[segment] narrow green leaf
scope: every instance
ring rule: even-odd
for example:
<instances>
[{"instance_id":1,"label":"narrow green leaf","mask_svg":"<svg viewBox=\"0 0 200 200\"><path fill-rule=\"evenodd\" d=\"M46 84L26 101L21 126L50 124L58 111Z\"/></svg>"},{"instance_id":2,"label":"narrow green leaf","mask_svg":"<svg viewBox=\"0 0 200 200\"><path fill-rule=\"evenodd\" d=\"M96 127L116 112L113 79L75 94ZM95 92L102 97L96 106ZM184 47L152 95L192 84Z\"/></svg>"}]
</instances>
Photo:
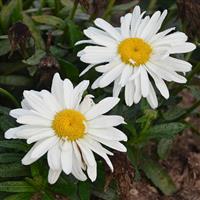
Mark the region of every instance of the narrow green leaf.
<instances>
[{"instance_id":1,"label":"narrow green leaf","mask_svg":"<svg viewBox=\"0 0 200 200\"><path fill-rule=\"evenodd\" d=\"M0 40L0 56L4 55L8 53L9 53L10 49L11 51L10 43L8 39L4 39L6 40Z\"/></svg>"},{"instance_id":2,"label":"narrow green leaf","mask_svg":"<svg viewBox=\"0 0 200 200\"><path fill-rule=\"evenodd\" d=\"M9 75L5 76L0 76L0 84L10 86L31 86L32 84L32 80L29 78L24 76L18 75Z\"/></svg>"},{"instance_id":3,"label":"narrow green leaf","mask_svg":"<svg viewBox=\"0 0 200 200\"><path fill-rule=\"evenodd\" d=\"M22 156L21 154L17 153L1 153L0 156L0 163L10 163L21 160Z\"/></svg>"},{"instance_id":4,"label":"narrow green leaf","mask_svg":"<svg viewBox=\"0 0 200 200\"><path fill-rule=\"evenodd\" d=\"M71 48L75 46L73 45L83 37L82 31L81 33L80 29L79 26L78 26L72 21L68 20L67 23L66 34L66 38L68 41L69 45Z\"/></svg>"},{"instance_id":5,"label":"narrow green leaf","mask_svg":"<svg viewBox=\"0 0 200 200\"><path fill-rule=\"evenodd\" d=\"M62 59L58 59L62 73L67 77L72 80L75 80L78 76L79 72L76 66L73 65L73 64L66 60Z\"/></svg>"},{"instance_id":6,"label":"narrow green leaf","mask_svg":"<svg viewBox=\"0 0 200 200\"><path fill-rule=\"evenodd\" d=\"M2 88L0 88L0 95L2 95L12 102L16 107L19 107L19 104L17 100L11 93L6 90Z\"/></svg>"},{"instance_id":7,"label":"narrow green leaf","mask_svg":"<svg viewBox=\"0 0 200 200\"><path fill-rule=\"evenodd\" d=\"M29 171L28 171L27 167L23 166L21 163L21 162L19 163L4 164L0 164L0 177L16 177L27 176L29 175Z\"/></svg>"},{"instance_id":8,"label":"narrow green leaf","mask_svg":"<svg viewBox=\"0 0 200 200\"><path fill-rule=\"evenodd\" d=\"M36 22L49 25L63 30L65 27L65 23L63 19L62 21L62 19L55 16L47 15L42 15L40 16L33 16L32 19Z\"/></svg>"},{"instance_id":9,"label":"narrow green leaf","mask_svg":"<svg viewBox=\"0 0 200 200\"><path fill-rule=\"evenodd\" d=\"M11 0L5 7L4 5L1 11L0 18L1 25L4 31L6 31L8 28L11 20L11 16L14 22L15 20L15 22L21 19L21 0Z\"/></svg>"},{"instance_id":10,"label":"narrow green leaf","mask_svg":"<svg viewBox=\"0 0 200 200\"><path fill-rule=\"evenodd\" d=\"M172 148L173 140L169 139L161 139L158 144L157 148L157 152L161 160L162 159L166 159L170 152L171 146Z\"/></svg>"},{"instance_id":11,"label":"narrow green leaf","mask_svg":"<svg viewBox=\"0 0 200 200\"><path fill-rule=\"evenodd\" d=\"M27 144L23 142L20 140L9 140L11 141L7 140L1 140L0 143L0 147L11 149L15 149L21 151L27 151L28 149L28 148Z\"/></svg>"},{"instance_id":12,"label":"narrow green leaf","mask_svg":"<svg viewBox=\"0 0 200 200\"><path fill-rule=\"evenodd\" d=\"M35 191L35 189L30 185L26 182L24 181L8 181L6 182L0 182L0 191L3 192L19 193L24 192L28 192L30 193Z\"/></svg>"},{"instance_id":13,"label":"narrow green leaf","mask_svg":"<svg viewBox=\"0 0 200 200\"><path fill-rule=\"evenodd\" d=\"M144 159L141 163L141 165L142 169L147 177L152 181L154 185L160 189L165 195L171 195L177 191L176 187L170 176L167 173L160 165L152 160L148 159Z\"/></svg>"},{"instance_id":14,"label":"narrow green leaf","mask_svg":"<svg viewBox=\"0 0 200 200\"><path fill-rule=\"evenodd\" d=\"M37 49L35 53L30 57L26 60L23 60L23 62L29 65L35 65L39 64L40 60L46 55L46 52L44 50L38 49Z\"/></svg>"},{"instance_id":15,"label":"narrow green leaf","mask_svg":"<svg viewBox=\"0 0 200 200\"><path fill-rule=\"evenodd\" d=\"M15 127L16 123L15 125L15 120L9 116L5 115L1 115L3 116L0 116L0 130L2 130L4 132L8 130L10 128L11 128Z\"/></svg>"},{"instance_id":16,"label":"narrow green leaf","mask_svg":"<svg viewBox=\"0 0 200 200\"><path fill-rule=\"evenodd\" d=\"M22 194L17 194L11 195L3 199L6 200L30 200L32 196L32 194L30 193L20 193Z\"/></svg>"},{"instance_id":17,"label":"narrow green leaf","mask_svg":"<svg viewBox=\"0 0 200 200\"><path fill-rule=\"evenodd\" d=\"M44 42L42 38L39 30L34 23L30 17L24 13L23 16L23 21L28 27L34 39L35 45L37 49L44 49L45 47Z\"/></svg>"}]
</instances>

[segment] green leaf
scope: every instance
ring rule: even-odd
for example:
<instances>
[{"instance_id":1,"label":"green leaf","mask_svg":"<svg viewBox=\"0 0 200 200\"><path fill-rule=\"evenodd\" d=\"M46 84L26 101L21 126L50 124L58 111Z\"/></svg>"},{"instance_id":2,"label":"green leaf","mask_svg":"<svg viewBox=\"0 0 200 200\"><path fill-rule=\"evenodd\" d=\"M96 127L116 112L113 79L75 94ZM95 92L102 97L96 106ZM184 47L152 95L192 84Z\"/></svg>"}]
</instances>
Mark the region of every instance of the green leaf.
<instances>
[{"instance_id":1,"label":"green leaf","mask_svg":"<svg viewBox=\"0 0 200 200\"><path fill-rule=\"evenodd\" d=\"M26 182L24 181L8 181L6 182L0 182L0 191L3 192L19 193L24 192L28 192L30 193L35 191L35 189L30 185Z\"/></svg>"},{"instance_id":2,"label":"green leaf","mask_svg":"<svg viewBox=\"0 0 200 200\"><path fill-rule=\"evenodd\" d=\"M6 31L8 28L11 21L11 16L14 22L15 22L21 19L22 8L21 5L21 0L12 0L7 4L9 5L3 6L0 17L1 25L4 31Z\"/></svg>"},{"instance_id":3,"label":"green leaf","mask_svg":"<svg viewBox=\"0 0 200 200\"><path fill-rule=\"evenodd\" d=\"M91 186L89 182L80 182L78 186L79 186L79 192L80 200L90 200L91 192Z\"/></svg>"},{"instance_id":4,"label":"green leaf","mask_svg":"<svg viewBox=\"0 0 200 200\"><path fill-rule=\"evenodd\" d=\"M0 106L0 114L7 115L9 115L10 110L11 109L3 106Z\"/></svg>"},{"instance_id":5,"label":"green leaf","mask_svg":"<svg viewBox=\"0 0 200 200\"><path fill-rule=\"evenodd\" d=\"M0 130L2 130L4 132L8 130L10 128L11 128L15 127L16 123L15 125L15 120L9 116L5 116L4 115L0 116Z\"/></svg>"},{"instance_id":6,"label":"green leaf","mask_svg":"<svg viewBox=\"0 0 200 200\"><path fill-rule=\"evenodd\" d=\"M157 152L161 160L162 159L166 159L170 152L173 142L173 140L169 139L161 139L158 144L157 148Z\"/></svg>"},{"instance_id":7,"label":"green leaf","mask_svg":"<svg viewBox=\"0 0 200 200\"><path fill-rule=\"evenodd\" d=\"M45 49L44 41L43 40L40 33L39 29L37 29L37 28L32 20L29 16L24 13L23 16L23 21L28 27L31 33L33 38L34 38L35 45L37 49Z\"/></svg>"},{"instance_id":8,"label":"green leaf","mask_svg":"<svg viewBox=\"0 0 200 200\"><path fill-rule=\"evenodd\" d=\"M52 194L48 193L45 192L42 197L41 200L55 200L55 198Z\"/></svg>"},{"instance_id":9,"label":"green leaf","mask_svg":"<svg viewBox=\"0 0 200 200\"><path fill-rule=\"evenodd\" d=\"M80 40L83 36L82 32L80 30L79 26L78 26L72 21L68 20L67 23L66 34L66 38L68 41L70 47L73 48L75 43Z\"/></svg>"},{"instance_id":10,"label":"green leaf","mask_svg":"<svg viewBox=\"0 0 200 200\"><path fill-rule=\"evenodd\" d=\"M28 169L27 171L27 167L24 166L20 163L12 163L10 164L0 164L0 177L15 177L28 176L29 174Z\"/></svg>"},{"instance_id":11,"label":"green leaf","mask_svg":"<svg viewBox=\"0 0 200 200\"><path fill-rule=\"evenodd\" d=\"M28 193L20 193L22 194L17 194L11 195L3 199L6 200L30 200L32 196L32 194Z\"/></svg>"},{"instance_id":12,"label":"green leaf","mask_svg":"<svg viewBox=\"0 0 200 200\"><path fill-rule=\"evenodd\" d=\"M152 139L154 138L158 138L156 139L161 138L159 139L164 138L168 138L170 139L176 136L176 134L177 134L182 131L187 127L187 125L182 123L176 122L172 122L174 123L168 123L156 125L149 129L147 137Z\"/></svg>"},{"instance_id":13,"label":"green leaf","mask_svg":"<svg viewBox=\"0 0 200 200\"><path fill-rule=\"evenodd\" d=\"M28 148L27 144L23 142L20 140L10 140L12 141L6 140L1 140L0 143L0 147L2 147L10 149L15 149L21 151L27 151L28 149Z\"/></svg>"},{"instance_id":14,"label":"green leaf","mask_svg":"<svg viewBox=\"0 0 200 200\"><path fill-rule=\"evenodd\" d=\"M39 23L45 24L56 27L56 28L63 29L65 28L65 23L63 19L62 21L62 19L55 16L47 15L43 15L39 16L34 16L31 18L35 21Z\"/></svg>"},{"instance_id":15,"label":"green leaf","mask_svg":"<svg viewBox=\"0 0 200 200\"><path fill-rule=\"evenodd\" d=\"M70 79L73 80L77 79L78 75L79 77L79 72L76 66L75 66L71 63L66 60L58 58L60 59L58 59L60 66L61 70L64 75Z\"/></svg>"},{"instance_id":16,"label":"green leaf","mask_svg":"<svg viewBox=\"0 0 200 200\"><path fill-rule=\"evenodd\" d=\"M18 75L8 75L6 76L0 76L0 84L4 85L13 86L31 86L32 84L32 80L29 78L24 76Z\"/></svg>"},{"instance_id":17,"label":"green leaf","mask_svg":"<svg viewBox=\"0 0 200 200\"><path fill-rule=\"evenodd\" d=\"M9 53L10 49L11 50L10 42L7 38L6 40L0 40L0 56L4 55L8 53Z\"/></svg>"},{"instance_id":18,"label":"green leaf","mask_svg":"<svg viewBox=\"0 0 200 200\"><path fill-rule=\"evenodd\" d=\"M167 173L161 166L152 160L148 159L144 159L141 163L141 165L142 169L147 177L152 181L154 185L160 189L165 195L171 195L177 191L176 187L170 176Z\"/></svg>"},{"instance_id":19,"label":"green leaf","mask_svg":"<svg viewBox=\"0 0 200 200\"><path fill-rule=\"evenodd\" d=\"M35 65L39 64L40 60L46 55L46 52L44 50L38 49L37 49L33 55L26 60L23 60L23 62L29 65Z\"/></svg>"},{"instance_id":20,"label":"green leaf","mask_svg":"<svg viewBox=\"0 0 200 200\"><path fill-rule=\"evenodd\" d=\"M0 88L0 95L4 96L5 97L9 100L17 107L19 107L19 104L17 100L11 93L6 90L2 88Z\"/></svg>"},{"instance_id":21,"label":"green leaf","mask_svg":"<svg viewBox=\"0 0 200 200\"><path fill-rule=\"evenodd\" d=\"M22 156L21 154L17 153L1 153L0 156L0 163L9 163L21 160Z\"/></svg>"}]
</instances>

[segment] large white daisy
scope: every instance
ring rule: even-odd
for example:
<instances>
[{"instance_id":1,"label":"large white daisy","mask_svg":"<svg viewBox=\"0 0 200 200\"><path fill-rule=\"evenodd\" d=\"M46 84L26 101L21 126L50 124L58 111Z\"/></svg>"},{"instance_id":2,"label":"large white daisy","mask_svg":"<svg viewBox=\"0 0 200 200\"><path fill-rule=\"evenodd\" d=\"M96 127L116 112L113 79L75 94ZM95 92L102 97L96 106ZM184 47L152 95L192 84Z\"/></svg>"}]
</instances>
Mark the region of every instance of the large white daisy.
<instances>
[{"instance_id":1,"label":"large white daisy","mask_svg":"<svg viewBox=\"0 0 200 200\"><path fill-rule=\"evenodd\" d=\"M82 101L82 95L89 85L89 81L83 81L74 88L69 79L61 80L59 74L55 74L53 79L51 91L43 90L39 92L31 90L32 91L24 91L24 98L22 101L22 108L11 110L10 115L18 120L15 120L22 125L16 128L11 128L5 133L5 137L9 139L13 138L26 139L28 144L36 142L22 160L23 165L29 165L37 160L42 156L47 153L48 164L50 168L48 178L49 183L55 183L63 170L66 175L72 173L76 178L82 181L88 179L82 170L87 170L88 177L93 181L96 179L97 173L97 164L93 152L94 152L103 158L109 166L112 171L113 167L108 155L113 155L113 153L106 149L102 144L118 151L125 152L126 150L125 146L118 141L127 141L126 135L114 127L124 123L123 117L115 115L103 115L112 109L119 101L119 99L115 97L108 97L95 104L92 99L92 95L86 95Z\"/></svg>"},{"instance_id":2,"label":"large white daisy","mask_svg":"<svg viewBox=\"0 0 200 200\"><path fill-rule=\"evenodd\" d=\"M145 97L152 108L156 108L158 103L155 91L149 78L150 76L154 81L155 85L165 99L169 98L169 91L164 81L173 81L179 83L186 83L186 78L179 74L190 71L192 67L190 63L170 56L172 54L184 53L189 52L195 49L195 45L185 41L189 38L182 32L176 32L170 33L176 28L170 28L158 33L159 30L167 14L166 10L162 13L159 11L155 12L151 17L147 16L144 16L145 12L141 13L139 6L136 6L132 13L127 14L121 18L121 27L114 27L104 20L100 18L96 19L94 22L98 28L90 27L83 32L90 40L79 41L77 44L89 43L93 45L86 47L78 53L81 61L91 64L81 73L81 75L85 73L90 69L95 66L96 71L103 74L93 83L92 88L94 89L99 87L102 88L107 86L114 81L113 94L114 96L118 96L121 90L121 88L125 86L125 103L129 106L140 101L141 97Z\"/></svg>"}]
</instances>

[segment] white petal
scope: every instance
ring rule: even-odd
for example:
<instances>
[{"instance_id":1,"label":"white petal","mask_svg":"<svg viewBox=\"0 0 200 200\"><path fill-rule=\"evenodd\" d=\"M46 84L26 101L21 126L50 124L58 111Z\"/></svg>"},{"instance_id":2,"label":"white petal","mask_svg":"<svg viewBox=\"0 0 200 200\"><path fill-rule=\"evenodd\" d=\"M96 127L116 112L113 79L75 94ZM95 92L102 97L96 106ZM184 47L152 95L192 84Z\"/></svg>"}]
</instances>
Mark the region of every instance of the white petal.
<instances>
[{"instance_id":1,"label":"white petal","mask_svg":"<svg viewBox=\"0 0 200 200\"><path fill-rule=\"evenodd\" d=\"M149 70L148 71L154 80L156 86L164 98L165 97L167 100L169 97L169 91L164 81L158 76L153 72Z\"/></svg>"},{"instance_id":2,"label":"white petal","mask_svg":"<svg viewBox=\"0 0 200 200\"><path fill-rule=\"evenodd\" d=\"M121 131L117 129L112 127L113 128L99 128L101 129L93 128L89 128L88 130L88 134L101 138L103 138L109 140L125 141L127 141L127 136Z\"/></svg>"},{"instance_id":3,"label":"white petal","mask_svg":"<svg viewBox=\"0 0 200 200\"><path fill-rule=\"evenodd\" d=\"M73 107L73 94L72 96L73 92L73 86L70 80L69 79L65 79L63 83L64 95L64 99L65 107L69 109Z\"/></svg>"},{"instance_id":4,"label":"white petal","mask_svg":"<svg viewBox=\"0 0 200 200\"><path fill-rule=\"evenodd\" d=\"M18 130L19 132L21 128L19 127L15 127L17 128L11 128L6 131L4 135L5 138L8 139L16 139L17 138L16 133Z\"/></svg>"},{"instance_id":5,"label":"white petal","mask_svg":"<svg viewBox=\"0 0 200 200\"><path fill-rule=\"evenodd\" d=\"M58 142L58 144L54 146L50 149L49 150L47 156L49 167L54 170L60 170L61 168L61 150L59 144Z\"/></svg>"},{"instance_id":6,"label":"white petal","mask_svg":"<svg viewBox=\"0 0 200 200\"><path fill-rule=\"evenodd\" d=\"M80 104L79 107L80 112L85 113L91 109L94 104L93 99L92 101L93 96L91 95L86 95Z\"/></svg>"},{"instance_id":7,"label":"white petal","mask_svg":"<svg viewBox=\"0 0 200 200\"><path fill-rule=\"evenodd\" d=\"M121 84L120 86L119 83L119 78L114 81L113 94L114 97L118 97L120 92L122 88Z\"/></svg>"},{"instance_id":8,"label":"white petal","mask_svg":"<svg viewBox=\"0 0 200 200\"><path fill-rule=\"evenodd\" d=\"M108 140L94 136L90 136L91 138L109 147L113 149L117 150L121 152L126 152L127 150L125 146L119 142L117 141Z\"/></svg>"},{"instance_id":9,"label":"white petal","mask_svg":"<svg viewBox=\"0 0 200 200\"><path fill-rule=\"evenodd\" d=\"M61 163L63 171L67 174L67 175L71 173L72 169L72 155L73 157L72 150L72 146L71 142L67 141L65 141L62 147L61 156Z\"/></svg>"},{"instance_id":10,"label":"white petal","mask_svg":"<svg viewBox=\"0 0 200 200\"><path fill-rule=\"evenodd\" d=\"M59 74L57 73L56 73L53 78L51 89L51 92L60 104L63 108L64 107L64 103L63 92L63 81L61 79Z\"/></svg>"},{"instance_id":11,"label":"white petal","mask_svg":"<svg viewBox=\"0 0 200 200\"><path fill-rule=\"evenodd\" d=\"M48 181L50 184L54 184L58 179L60 175L62 170L54 170L50 168L49 170L48 177Z\"/></svg>"},{"instance_id":12,"label":"white petal","mask_svg":"<svg viewBox=\"0 0 200 200\"><path fill-rule=\"evenodd\" d=\"M42 140L36 143L37 144L39 145L37 146L36 146L32 153L31 154L31 158L39 158L43 155L52 147L58 142L59 138L57 136L53 136L47 139Z\"/></svg>"},{"instance_id":13,"label":"white petal","mask_svg":"<svg viewBox=\"0 0 200 200\"><path fill-rule=\"evenodd\" d=\"M104 30L115 39L119 41L121 38L120 34L118 33L114 27L104 20L100 18L97 18L94 22L96 26Z\"/></svg>"},{"instance_id":14,"label":"white petal","mask_svg":"<svg viewBox=\"0 0 200 200\"><path fill-rule=\"evenodd\" d=\"M143 97L147 97L149 92L149 80L148 75L144 66L141 66L141 71L140 75L141 75L140 79L141 83L141 89L142 95Z\"/></svg>"},{"instance_id":15,"label":"white petal","mask_svg":"<svg viewBox=\"0 0 200 200\"><path fill-rule=\"evenodd\" d=\"M130 25L132 17L132 15L133 14L129 13L127 14L123 17L121 17L121 33L123 38L131 37L130 36Z\"/></svg>"},{"instance_id":16,"label":"white petal","mask_svg":"<svg viewBox=\"0 0 200 200\"><path fill-rule=\"evenodd\" d=\"M102 100L97 104L96 104L87 112L85 114L86 119L89 120L96 118L98 116L108 112L109 111L118 103L120 99L115 97L107 97Z\"/></svg>"},{"instance_id":17,"label":"white petal","mask_svg":"<svg viewBox=\"0 0 200 200\"><path fill-rule=\"evenodd\" d=\"M105 115L100 116L94 119L87 122L87 125L92 128L104 128L108 127L117 126L123 123L124 123L124 118L120 116L116 115Z\"/></svg>"},{"instance_id":18,"label":"white petal","mask_svg":"<svg viewBox=\"0 0 200 200\"><path fill-rule=\"evenodd\" d=\"M134 79L135 87L134 99L134 103L136 103L137 104L140 100L142 96L141 89L141 85L140 76L138 76Z\"/></svg>"},{"instance_id":19,"label":"white petal","mask_svg":"<svg viewBox=\"0 0 200 200\"><path fill-rule=\"evenodd\" d=\"M28 144L30 144L39 140L46 139L44 138L48 138L55 135L53 131L54 130L49 129L49 130L44 131L40 133L28 138L27 143Z\"/></svg>"},{"instance_id":20,"label":"white petal","mask_svg":"<svg viewBox=\"0 0 200 200\"><path fill-rule=\"evenodd\" d=\"M134 92L135 90L134 81L130 81L126 84L125 89L125 99L126 105L131 106L132 106L134 99Z\"/></svg>"},{"instance_id":21,"label":"white petal","mask_svg":"<svg viewBox=\"0 0 200 200\"><path fill-rule=\"evenodd\" d=\"M71 107L76 109L78 107L83 95L83 94L88 87L89 85L89 81L87 80L85 80L81 82L74 88L73 92L72 96L73 94L74 99L73 103L73 107Z\"/></svg>"},{"instance_id":22,"label":"white petal","mask_svg":"<svg viewBox=\"0 0 200 200\"><path fill-rule=\"evenodd\" d=\"M81 40L77 42L76 41L75 46L78 45L85 44L86 43L91 44L95 44L97 43L92 40Z\"/></svg>"},{"instance_id":23,"label":"white petal","mask_svg":"<svg viewBox=\"0 0 200 200\"><path fill-rule=\"evenodd\" d=\"M79 76L81 76L88 72L94 65L95 67L95 64L91 64L89 65L81 72Z\"/></svg>"},{"instance_id":24,"label":"white petal","mask_svg":"<svg viewBox=\"0 0 200 200\"><path fill-rule=\"evenodd\" d=\"M193 51L195 48L196 50L196 46L192 43L186 42L186 43L178 45L172 47L170 51L171 54L181 53L185 53Z\"/></svg>"},{"instance_id":25,"label":"white petal","mask_svg":"<svg viewBox=\"0 0 200 200\"><path fill-rule=\"evenodd\" d=\"M133 67L132 67L128 65L126 65L122 72L121 78L119 83L122 87L125 86L125 85L128 81L133 71Z\"/></svg>"},{"instance_id":26,"label":"white petal","mask_svg":"<svg viewBox=\"0 0 200 200\"><path fill-rule=\"evenodd\" d=\"M149 87L150 91L149 90L149 95L147 96L147 100L151 107L154 109L158 107L158 102L155 91L154 90L152 85L151 84L150 82L149 85L150 83Z\"/></svg>"},{"instance_id":27,"label":"white petal","mask_svg":"<svg viewBox=\"0 0 200 200\"><path fill-rule=\"evenodd\" d=\"M99 86L102 88L107 86L117 78L121 73L124 67L124 64L121 64L117 66L110 71L104 74L100 80L99 82Z\"/></svg>"}]
</instances>

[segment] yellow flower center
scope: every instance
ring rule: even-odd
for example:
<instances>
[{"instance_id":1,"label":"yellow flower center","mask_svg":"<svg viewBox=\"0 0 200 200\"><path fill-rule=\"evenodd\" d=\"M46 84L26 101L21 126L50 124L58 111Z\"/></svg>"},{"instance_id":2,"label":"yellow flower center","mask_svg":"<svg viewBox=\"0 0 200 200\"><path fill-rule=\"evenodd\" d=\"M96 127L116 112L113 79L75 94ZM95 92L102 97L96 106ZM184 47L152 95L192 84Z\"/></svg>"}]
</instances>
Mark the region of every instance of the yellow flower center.
<instances>
[{"instance_id":1,"label":"yellow flower center","mask_svg":"<svg viewBox=\"0 0 200 200\"><path fill-rule=\"evenodd\" d=\"M56 114L52 123L52 127L57 135L60 137L64 137L68 139L69 141L73 141L77 139L82 138L85 134L85 128L84 121L86 120L83 114L75 110L70 109L66 109L66 110L61 111Z\"/></svg>"},{"instance_id":2,"label":"yellow flower center","mask_svg":"<svg viewBox=\"0 0 200 200\"><path fill-rule=\"evenodd\" d=\"M118 53L120 54L121 58L121 59L124 63L132 65L134 67L144 64L148 61L151 55L152 51L152 49L150 45L142 39L140 38L129 38L124 40L119 44L118 49Z\"/></svg>"}]
</instances>

